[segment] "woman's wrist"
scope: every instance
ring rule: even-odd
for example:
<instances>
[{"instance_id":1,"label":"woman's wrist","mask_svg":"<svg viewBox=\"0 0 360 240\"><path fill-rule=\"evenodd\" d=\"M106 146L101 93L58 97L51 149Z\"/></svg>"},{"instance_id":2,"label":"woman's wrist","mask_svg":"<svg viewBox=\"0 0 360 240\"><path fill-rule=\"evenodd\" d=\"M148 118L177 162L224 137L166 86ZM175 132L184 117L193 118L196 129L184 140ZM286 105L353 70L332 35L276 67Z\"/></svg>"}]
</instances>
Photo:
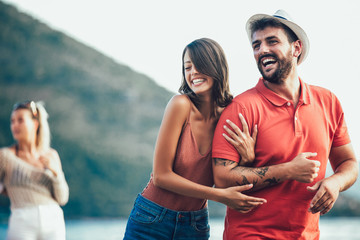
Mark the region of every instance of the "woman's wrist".
<instances>
[{"instance_id":1,"label":"woman's wrist","mask_svg":"<svg viewBox=\"0 0 360 240\"><path fill-rule=\"evenodd\" d=\"M243 166L251 166L254 160L255 160L255 156L251 157L249 158L251 159L241 157L241 158L238 165Z\"/></svg>"},{"instance_id":2,"label":"woman's wrist","mask_svg":"<svg viewBox=\"0 0 360 240\"><path fill-rule=\"evenodd\" d=\"M221 188L219 188L213 187L212 190L211 196L207 199L218 202L222 202L223 197L223 193Z\"/></svg>"}]
</instances>

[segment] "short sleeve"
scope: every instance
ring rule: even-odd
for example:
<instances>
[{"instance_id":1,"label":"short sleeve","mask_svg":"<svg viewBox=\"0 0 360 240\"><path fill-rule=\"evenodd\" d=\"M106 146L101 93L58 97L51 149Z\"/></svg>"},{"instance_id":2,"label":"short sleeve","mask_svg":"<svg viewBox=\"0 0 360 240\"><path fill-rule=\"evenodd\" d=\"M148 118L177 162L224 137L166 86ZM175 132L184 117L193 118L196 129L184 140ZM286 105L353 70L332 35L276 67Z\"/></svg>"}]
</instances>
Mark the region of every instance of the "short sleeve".
<instances>
[{"instance_id":1,"label":"short sleeve","mask_svg":"<svg viewBox=\"0 0 360 240\"><path fill-rule=\"evenodd\" d=\"M240 160L240 156L236 149L224 138L223 133L225 133L223 126L228 125L226 122L227 119L231 120L234 123L241 128L241 123L239 117L239 113L242 113L245 117L244 112L244 108L237 102L233 102L226 107L222 113L220 118L217 124L214 135L212 149L212 158L218 158L225 159L237 162L241 161Z\"/></svg>"},{"instance_id":2,"label":"short sleeve","mask_svg":"<svg viewBox=\"0 0 360 240\"><path fill-rule=\"evenodd\" d=\"M340 102L334 94L333 93L333 98L332 111L335 116L334 117L336 120L336 127L333 139L332 147L338 147L347 144L351 142L347 126L345 120L344 113L341 105Z\"/></svg>"}]
</instances>

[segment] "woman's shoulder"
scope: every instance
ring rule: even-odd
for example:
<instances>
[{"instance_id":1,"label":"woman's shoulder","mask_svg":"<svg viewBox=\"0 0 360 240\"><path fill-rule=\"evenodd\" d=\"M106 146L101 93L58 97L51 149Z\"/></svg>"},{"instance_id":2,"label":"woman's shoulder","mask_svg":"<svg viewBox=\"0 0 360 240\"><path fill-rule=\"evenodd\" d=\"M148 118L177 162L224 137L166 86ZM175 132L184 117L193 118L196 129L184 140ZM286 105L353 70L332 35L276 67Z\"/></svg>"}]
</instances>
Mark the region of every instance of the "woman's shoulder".
<instances>
[{"instance_id":1,"label":"woman's shoulder","mask_svg":"<svg viewBox=\"0 0 360 240\"><path fill-rule=\"evenodd\" d=\"M58 153L55 149L51 148L50 148L44 152L43 155L43 156L47 157L50 161L53 161L56 165L61 167L62 164L61 163L60 157Z\"/></svg>"},{"instance_id":2,"label":"woman's shoulder","mask_svg":"<svg viewBox=\"0 0 360 240\"><path fill-rule=\"evenodd\" d=\"M180 95L175 95L170 99L169 103L170 103L177 106L182 107L187 107L191 108L192 103L190 99L187 95L182 94Z\"/></svg>"},{"instance_id":3,"label":"woman's shoulder","mask_svg":"<svg viewBox=\"0 0 360 240\"><path fill-rule=\"evenodd\" d=\"M189 113L189 112L192 108L193 104L187 95L174 95L170 100L167 107L176 111L179 113Z\"/></svg>"},{"instance_id":4,"label":"woman's shoulder","mask_svg":"<svg viewBox=\"0 0 360 240\"><path fill-rule=\"evenodd\" d=\"M5 147L1 147L0 150L0 154L2 155L6 154L11 153L15 154L15 147L13 146L9 146Z\"/></svg>"},{"instance_id":5,"label":"woman's shoulder","mask_svg":"<svg viewBox=\"0 0 360 240\"><path fill-rule=\"evenodd\" d=\"M16 155L15 154L15 148L12 146L8 147L4 147L0 148L0 161L2 165L6 162L11 161L12 161L13 157L14 159Z\"/></svg>"},{"instance_id":6,"label":"woman's shoulder","mask_svg":"<svg viewBox=\"0 0 360 240\"><path fill-rule=\"evenodd\" d=\"M59 154L58 153L55 149L51 148L47 149L44 153L44 155L45 155L52 158L59 158Z\"/></svg>"},{"instance_id":7,"label":"woman's shoulder","mask_svg":"<svg viewBox=\"0 0 360 240\"><path fill-rule=\"evenodd\" d=\"M165 119L173 124L177 123L181 123L181 125L185 126L191 112L192 108L192 103L188 96L184 95L174 95L170 100L166 108L164 115L164 119Z\"/></svg>"}]
</instances>

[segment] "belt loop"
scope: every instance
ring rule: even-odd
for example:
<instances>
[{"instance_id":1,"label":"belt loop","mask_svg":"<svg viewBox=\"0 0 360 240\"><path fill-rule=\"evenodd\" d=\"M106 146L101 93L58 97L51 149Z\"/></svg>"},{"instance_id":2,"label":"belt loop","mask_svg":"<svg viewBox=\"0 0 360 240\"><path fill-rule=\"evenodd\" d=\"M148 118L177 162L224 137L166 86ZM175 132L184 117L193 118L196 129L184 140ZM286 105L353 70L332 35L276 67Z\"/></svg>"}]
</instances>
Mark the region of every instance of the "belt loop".
<instances>
[{"instance_id":1,"label":"belt loop","mask_svg":"<svg viewBox=\"0 0 360 240\"><path fill-rule=\"evenodd\" d=\"M195 216L195 212L193 211L190 212L191 216L191 225L192 225L196 223Z\"/></svg>"},{"instance_id":2,"label":"belt loop","mask_svg":"<svg viewBox=\"0 0 360 240\"><path fill-rule=\"evenodd\" d=\"M165 217L167 210L166 208L163 208L159 218L159 222L161 222L164 217Z\"/></svg>"}]
</instances>

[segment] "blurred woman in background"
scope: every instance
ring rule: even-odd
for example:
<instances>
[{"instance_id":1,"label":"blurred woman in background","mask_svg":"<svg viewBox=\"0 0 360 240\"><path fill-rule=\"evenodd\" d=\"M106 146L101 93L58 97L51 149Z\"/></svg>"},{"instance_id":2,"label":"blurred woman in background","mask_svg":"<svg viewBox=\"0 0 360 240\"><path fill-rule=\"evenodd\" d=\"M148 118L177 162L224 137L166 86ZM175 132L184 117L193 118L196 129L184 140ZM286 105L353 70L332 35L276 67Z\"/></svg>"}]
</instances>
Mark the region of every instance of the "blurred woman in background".
<instances>
[{"instance_id":1,"label":"blurred woman in background","mask_svg":"<svg viewBox=\"0 0 360 240\"><path fill-rule=\"evenodd\" d=\"M183 80L179 91L181 95L174 96L167 105L160 128L155 148L152 176L147 186L137 198L128 220L124 240L137 240L144 239L148 240L191 239L208 239L210 235L208 221L207 199L222 203L241 212L248 212L266 200L244 195L240 192L250 189L252 185L239 186L222 189L213 187L211 148L215 127L222 110L232 101L232 96L229 91L228 72L228 65L223 51L218 43L210 39L204 38L194 41L185 47L182 58L183 62ZM254 158L254 148L256 132L252 137L245 131L243 141L250 144L244 145L237 142L239 152L245 161L252 162ZM243 118L243 127L247 129L246 123Z\"/></svg>"},{"instance_id":2,"label":"blurred woman in background","mask_svg":"<svg viewBox=\"0 0 360 240\"><path fill-rule=\"evenodd\" d=\"M0 148L0 181L4 186L6 193L10 199L11 207L7 239L28 240L37 240L41 239L52 240L65 240L65 226L63 212L59 205L63 206L67 203L69 195L69 189L63 173L60 159L57 151L50 147L50 132L47 119L48 115L42 103L41 102L27 101L14 105L11 115L11 132L16 143L9 147Z\"/></svg>"}]
</instances>

